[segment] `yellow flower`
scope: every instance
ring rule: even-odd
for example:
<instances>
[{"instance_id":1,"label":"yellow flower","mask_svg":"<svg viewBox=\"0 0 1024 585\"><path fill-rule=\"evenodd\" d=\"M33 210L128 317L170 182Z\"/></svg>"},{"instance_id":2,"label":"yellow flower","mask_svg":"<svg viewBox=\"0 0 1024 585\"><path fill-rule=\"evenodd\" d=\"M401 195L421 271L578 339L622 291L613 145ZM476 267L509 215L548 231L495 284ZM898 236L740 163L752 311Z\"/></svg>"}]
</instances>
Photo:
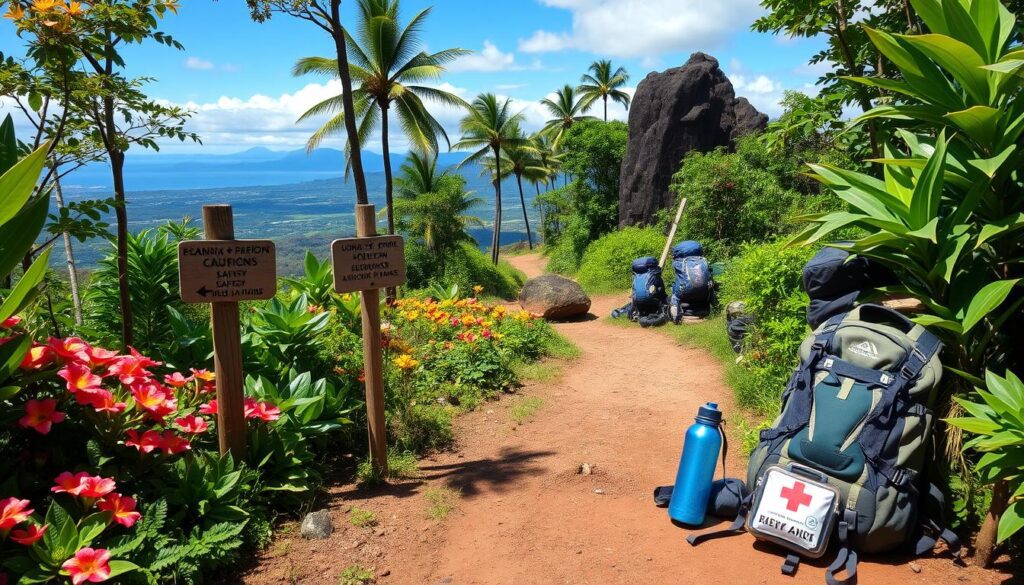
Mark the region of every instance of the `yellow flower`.
<instances>
[{"instance_id":1,"label":"yellow flower","mask_svg":"<svg viewBox=\"0 0 1024 585\"><path fill-rule=\"evenodd\" d=\"M416 311L409 311L405 312L404 317L409 321L414 321L419 317L419 313Z\"/></svg>"},{"instance_id":2,"label":"yellow flower","mask_svg":"<svg viewBox=\"0 0 1024 585\"><path fill-rule=\"evenodd\" d=\"M20 4L12 3L4 17L10 19L14 21L19 21L26 15Z\"/></svg>"},{"instance_id":3,"label":"yellow flower","mask_svg":"<svg viewBox=\"0 0 1024 585\"><path fill-rule=\"evenodd\" d=\"M164 8L170 11L175 14L177 14L177 11L180 6L177 0L165 0L163 3Z\"/></svg>"},{"instance_id":4,"label":"yellow flower","mask_svg":"<svg viewBox=\"0 0 1024 585\"><path fill-rule=\"evenodd\" d=\"M475 285L473 288L474 293L477 295L481 294L484 290L484 287L480 285Z\"/></svg>"},{"instance_id":5,"label":"yellow flower","mask_svg":"<svg viewBox=\"0 0 1024 585\"><path fill-rule=\"evenodd\" d=\"M504 305L499 305L494 307L492 313L494 317L499 319L505 315L507 310Z\"/></svg>"},{"instance_id":6,"label":"yellow flower","mask_svg":"<svg viewBox=\"0 0 1024 585\"><path fill-rule=\"evenodd\" d=\"M34 11L39 12L47 12L52 10L62 3L60 0L34 0L32 6Z\"/></svg>"},{"instance_id":7,"label":"yellow flower","mask_svg":"<svg viewBox=\"0 0 1024 585\"><path fill-rule=\"evenodd\" d=\"M65 10L68 15L75 17L83 15L84 13L81 2L74 1L66 3Z\"/></svg>"},{"instance_id":8,"label":"yellow flower","mask_svg":"<svg viewBox=\"0 0 1024 585\"><path fill-rule=\"evenodd\" d=\"M403 370L407 371L413 369L418 366L420 362L408 354L403 354L403 355L396 357L393 361L396 366Z\"/></svg>"}]
</instances>

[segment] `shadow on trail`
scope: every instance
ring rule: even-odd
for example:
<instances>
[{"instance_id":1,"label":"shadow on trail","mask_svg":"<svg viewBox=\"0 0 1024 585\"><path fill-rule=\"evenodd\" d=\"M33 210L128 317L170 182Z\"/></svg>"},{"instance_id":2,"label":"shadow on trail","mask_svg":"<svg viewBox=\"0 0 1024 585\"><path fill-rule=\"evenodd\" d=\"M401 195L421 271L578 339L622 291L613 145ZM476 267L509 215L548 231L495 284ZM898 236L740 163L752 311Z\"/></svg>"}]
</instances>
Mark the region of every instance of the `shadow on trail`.
<instances>
[{"instance_id":1,"label":"shadow on trail","mask_svg":"<svg viewBox=\"0 0 1024 585\"><path fill-rule=\"evenodd\" d=\"M454 489L460 490L464 496L478 495L485 487L491 491L504 492L516 482L525 477L541 475L545 469L538 463L540 459L554 455L554 451L528 451L506 447L501 452L498 457L466 461L450 464L421 467L421 479L438 479L445 478L448 485Z\"/></svg>"}]
</instances>

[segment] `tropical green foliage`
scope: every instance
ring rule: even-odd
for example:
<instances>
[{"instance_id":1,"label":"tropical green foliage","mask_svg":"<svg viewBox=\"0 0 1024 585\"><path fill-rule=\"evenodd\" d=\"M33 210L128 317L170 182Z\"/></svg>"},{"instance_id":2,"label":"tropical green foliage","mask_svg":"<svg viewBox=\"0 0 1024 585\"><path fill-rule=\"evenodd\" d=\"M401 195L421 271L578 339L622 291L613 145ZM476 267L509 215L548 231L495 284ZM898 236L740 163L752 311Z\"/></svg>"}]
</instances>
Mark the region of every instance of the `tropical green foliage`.
<instances>
[{"instance_id":1,"label":"tropical green foliage","mask_svg":"<svg viewBox=\"0 0 1024 585\"><path fill-rule=\"evenodd\" d=\"M575 123L594 118L583 114L592 102L577 89L567 84L557 91L553 97L544 98L541 103L552 117L545 125L541 133L550 136L555 149L562 149L561 142L565 134Z\"/></svg>"},{"instance_id":2,"label":"tropical green foliage","mask_svg":"<svg viewBox=\"0 0 1024 585\"><path fill-rule=\"evenodd\" d=\"M398 179L399 197L395 204L401 230L428 251L442 271L447 257L462 242L475 242L466 229L470 227L484 225L478 218L470 214L470 209L484 202L465 190L465 179L460 175L448 172L436 173L436 157L428 164L424 165L420 155L413 154L402 168L402 173ZM419 170L430 169L430 175L421 174Z\"/></svg>"},{"instance_id":3,"label":"tropical green foliage","mask_svg":"<svg viewBox=\"0 0 1024 585\"><path fill-rule=\"evenodd\" d=\"M1007 507L998 524L997 542L1002 542L1020 532L1024 525L1024 383L1012 372L999 376L991 372L985 372L985 389L975 388L975 399L957 398L957 402L969 416L948 419L948 423L973 435L972 439L965 444L966 448L982 453L975 467L982 481L987 485L1002 484L999 488L1009 495L1006 502Z\"/></svg>"},{"instance_id":4,"label":"tropical green foliage","mask_svg":"<svg viewBox=\"0 0 1024 585\"><path fill-rule=\"evenodd\" d=\"M592 293L606 293L628 290L632 281L630 266L634 259L645 256L659 256L665 243L665 237L661 230L654 228L627 227L621 230L612 232L602 237L587 247L576 277L585 290Z\"/></svg>"}]
</instances>

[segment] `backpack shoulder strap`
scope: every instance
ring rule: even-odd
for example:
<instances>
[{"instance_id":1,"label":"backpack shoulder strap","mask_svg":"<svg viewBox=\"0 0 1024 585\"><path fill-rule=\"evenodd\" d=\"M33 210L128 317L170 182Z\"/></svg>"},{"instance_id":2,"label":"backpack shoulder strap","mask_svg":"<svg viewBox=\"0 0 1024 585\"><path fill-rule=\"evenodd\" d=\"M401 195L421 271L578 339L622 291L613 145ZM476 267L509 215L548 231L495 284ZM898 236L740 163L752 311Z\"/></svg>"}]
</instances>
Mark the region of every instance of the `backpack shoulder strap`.
<instances>
[{"instance_id":1,"label":"backpack shoulder strap","mask_svg":"<svg viewBox=\"0 0 1024 585\"><path fill-rule=\"evenodd\" d=\"M850 535L856 532L857 520L857 514L855 510L845 509L843 518L839 523L837 532L840 542L840 548L834 561L826 570L826 585L855 585L857 581L858 556L856 550L851 547ZM843 580L835 576L845 570L846 576Z\"/></svg>"},{"instance_id":2,"label":"backpack shoulder strap","mask_svg":"<svg viewBox=\"0 0 1024 585\"><path fill-rule=\"evenodd\" d=\"M689 535L686 540L692 546L696 546L704 542L721 538L739 535L745 532L745 526L747 517L752 501L752 494L748 494L741 502L738 513L732 524L724 529L707 531L702 533Z\"/></svg>"}]
</instances>

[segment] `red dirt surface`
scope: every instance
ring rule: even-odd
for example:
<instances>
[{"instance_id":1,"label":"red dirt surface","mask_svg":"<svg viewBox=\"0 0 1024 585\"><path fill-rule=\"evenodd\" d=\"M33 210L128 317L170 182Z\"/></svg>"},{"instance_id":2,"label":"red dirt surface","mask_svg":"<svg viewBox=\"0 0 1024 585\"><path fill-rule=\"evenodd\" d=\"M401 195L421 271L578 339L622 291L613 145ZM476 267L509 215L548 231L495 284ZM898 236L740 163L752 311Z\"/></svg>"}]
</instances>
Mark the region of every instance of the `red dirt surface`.
<instances>
[{"instance_id":1,"label":"red dirt surface","mask_svg":"<svg viewBox=\"0 0 1024 585\"><path fill-rule=\"evenodd\" d=\"M518 426L508 413L519 398L502 398L456 420L456 448L421 460L419 477L374 490L361 490L352 484L332 487L328 504L337 531L326 541L305 541L294 530L279 536L241 581L248 584L293 583L335 585L345 567L355 564L373 570L379 584L450 584L461 585L750 583L823 584L825 561L805 563L793 579L779 574L783 555L745 535L690 547L684 539L691 532L677 527L650 500L653 487L673 482L684 432L702 402L717 401L730 419L739 415L719 364L704 351L681 347L661 332L611 325L602 320L623 298L595 297L592 312L600 318L555 326L582 349L582 357L565 365L559 379L544 384L528 383L519 394L542 399L543 404L532 418ZM949 559L920 559L868 557L860 565L860 584L1001 584L1013 582L1012 575L954 566ZM461 492L456 508L445 521L430 520L424 491L444 485ZM375 512L379 525L360 529L349 524L347 512L353 506ZM541 273L544 259L534 254L509 259L529 276ZM728 475L744 477L745 461L733 453L728 463ZM657 372L640 375L639 364L659 364ZM582 462L595 466L590 476L577 473ZM740 445L734 424L732 445Z\"/></svg>"}]
</instances>

